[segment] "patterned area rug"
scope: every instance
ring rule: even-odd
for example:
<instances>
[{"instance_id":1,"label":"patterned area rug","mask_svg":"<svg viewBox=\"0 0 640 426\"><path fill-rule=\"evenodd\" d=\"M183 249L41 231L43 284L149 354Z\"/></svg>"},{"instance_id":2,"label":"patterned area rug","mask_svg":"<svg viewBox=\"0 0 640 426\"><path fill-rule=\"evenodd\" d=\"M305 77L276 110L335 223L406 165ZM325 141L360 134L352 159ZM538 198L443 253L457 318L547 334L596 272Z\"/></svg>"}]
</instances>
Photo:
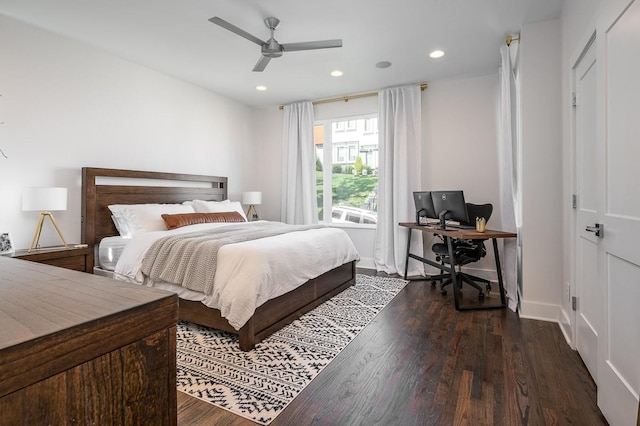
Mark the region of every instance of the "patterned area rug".
<instances>
[{"instance_id":1,"label":"patterned area rug","mask_svg":"<svg viewBox=\"0 0 640 426\"><path fill-rule=\"evenodd\" d=\"M236 335L188 323L179 323L177 335L177 386L178 390L264 425L269 424L393 298L406 285L406 281L394 278L372 277L358 274L356 278L356 284L324 303L266 339L249 352L240 351Z\"/></svg>"}]
</instances>

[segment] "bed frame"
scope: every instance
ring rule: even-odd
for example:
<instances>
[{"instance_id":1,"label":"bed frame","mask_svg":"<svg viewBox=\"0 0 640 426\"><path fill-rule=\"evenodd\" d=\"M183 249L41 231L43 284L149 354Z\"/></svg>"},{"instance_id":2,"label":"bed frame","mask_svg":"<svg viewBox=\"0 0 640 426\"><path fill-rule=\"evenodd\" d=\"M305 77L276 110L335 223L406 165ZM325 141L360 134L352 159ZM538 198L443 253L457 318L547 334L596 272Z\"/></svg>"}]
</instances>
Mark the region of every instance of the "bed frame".
<instances>
[{"instance_id":1,"label":"bed frame","mask_svg":"<svg viewBox=\"0 0 640 426\"><path fill-rule=\"evenodd\" d=\"M207 200L223 200L227 198L227 178L212 176L84 167L82 171L82 223L81 236L82 242L91 246L97 246L103 237L118 235L107 205L116 204L165 203L180 203L184 201L196 199ZM237 332L221 315L219 310L207 307L200 302L179 299L179 319L238 334L240 347L244 351L250 351L258 342L345 289L355 283L355 261L349 262L305 283L292 291L275 299L270 300L258 308L250 320Z\"/></svg>"}]
</instances>

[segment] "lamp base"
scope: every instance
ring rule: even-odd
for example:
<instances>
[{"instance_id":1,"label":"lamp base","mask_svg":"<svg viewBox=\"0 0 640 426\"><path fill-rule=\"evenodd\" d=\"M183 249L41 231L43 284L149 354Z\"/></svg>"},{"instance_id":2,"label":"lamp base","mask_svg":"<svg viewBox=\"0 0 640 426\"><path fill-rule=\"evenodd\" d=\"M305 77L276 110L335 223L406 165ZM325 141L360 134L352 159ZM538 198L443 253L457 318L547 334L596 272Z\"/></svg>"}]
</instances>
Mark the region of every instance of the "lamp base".
<instances>
[{"instance_id":1,"label":"lamp base","mask_svg":"<svg viewBox=\"0 0 640 426\"><path fill-rule=\"evenodd\" d=\"M260 220L260 219L257 212L255 205L251 204L253 205L250 205L247 211L247 220L250 221L255 221Z\"/></svg>"},{"instance_id":2,"label":"lamp base","mask_svg":"<svg viewBox=\"0 0 640 426\"><path fill-rule=\"evenodd\" d=\"M67 247L67 244L51 212L44 211L40 213L40 214L37 226L28 252L38 248L39 240L44 222L45 217L49 217L59 236L63 243L64 247Z\"/></svg>"}]
</instances>

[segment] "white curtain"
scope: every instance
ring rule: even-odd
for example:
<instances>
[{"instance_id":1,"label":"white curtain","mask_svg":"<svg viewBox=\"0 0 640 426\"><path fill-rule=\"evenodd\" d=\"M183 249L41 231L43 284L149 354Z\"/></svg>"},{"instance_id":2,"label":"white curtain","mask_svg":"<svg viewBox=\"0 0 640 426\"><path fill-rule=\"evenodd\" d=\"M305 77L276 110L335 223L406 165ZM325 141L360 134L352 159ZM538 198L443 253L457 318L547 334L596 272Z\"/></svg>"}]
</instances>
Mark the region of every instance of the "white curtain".
<instances>
[{"instance_id":1,"label":"white curtain","mask_svg":"<svg viewBox=\"0 0 640 426\"><path fill-rule=\"evenodd\" d=\"M282 190L281 221L291 224L310 224L318 222L315 166L315 152L313 128L314 124L313 104L307 101L285 105L283 125Z\"/></svg>"},{"instance_id":2,"label":"white curtain","mask_svg":"<svg viewBox=\"0 0 640 426\"><path fill-rule=\"evenodd\" d=\"M389 273L404 274L408 229L397 226L399 222L415 222L415 209L412 192L421 189L421 92L419 84L381 90L378 94L379 136L378 218L375 237L374 260L377 270ZM422 235L415 231L412 240L411 253L422 254ZM424 275L424 266L419 262L410 260L408 275Z\"/></svg>"},{"instance_id":3,"label":"white curtain","mask_svg":"<svg viewBox=\"0 0 640 426\"><path fill-rule=\"evenodd\" d=\"M521 242L522 206L520 197L521 189L519 166L520 151L519 147L520 133L520 81L518 73L518 58L519 42L514 40L509 46L503 45L500 51L502 59L500 71L501 88L500 99L499 132L500 203L502 220L501 230L518 233L518 239L503 239L503 274L508 300L508 307L514 311L518 310L522 292L521 273Z\"/></svg>"}]
</instances>

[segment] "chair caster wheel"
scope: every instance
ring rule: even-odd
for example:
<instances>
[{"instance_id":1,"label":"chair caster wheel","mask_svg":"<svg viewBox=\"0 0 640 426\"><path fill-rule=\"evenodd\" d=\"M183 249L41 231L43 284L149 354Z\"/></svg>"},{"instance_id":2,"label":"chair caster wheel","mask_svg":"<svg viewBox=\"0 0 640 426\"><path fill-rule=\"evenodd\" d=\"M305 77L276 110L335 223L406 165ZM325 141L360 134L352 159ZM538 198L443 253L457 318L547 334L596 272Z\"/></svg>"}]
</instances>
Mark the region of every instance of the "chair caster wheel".
<instances>
[{"instance_id":1,"label":"chair caster wheel","mask_svg":"<svg viewBox=\"0 0 640 426\"><path fill-rule=\"evenodd\" d=\"M487 284L486 288L486 292L488 293L490 292L492 288L491 289L491 285Z\"/></svg>"},{"instance_id":2,"label":"chair caster wheel","mask_svg":"<svg viewBox=\"0 0 640 426\"><path fill-rule=\"evenodd\" d=\"M484 300L485 296L483 292L480 292L478 296L480 301Z\"/></svg>"},{"instance_id":3,"label":"chair caster wheel","mask_svg":"<svg viewBox=\"0 0 640 426\"><path fill-rule=\"evenodd\" d=\"M431 280L431 286L434 287L436 286L436 282L435 280Z\"/></svg>"},{"instance_id":4,"label":"chair caster wheel","mask_svg":"<svg viewBox=\"0 0 640 426\"><path fill-rule=\"evenodd\" d=\"M446 296L447 295L447 291L445 290L441 290L441 292L442 296Z\"/></svg>"}]
</instances>

